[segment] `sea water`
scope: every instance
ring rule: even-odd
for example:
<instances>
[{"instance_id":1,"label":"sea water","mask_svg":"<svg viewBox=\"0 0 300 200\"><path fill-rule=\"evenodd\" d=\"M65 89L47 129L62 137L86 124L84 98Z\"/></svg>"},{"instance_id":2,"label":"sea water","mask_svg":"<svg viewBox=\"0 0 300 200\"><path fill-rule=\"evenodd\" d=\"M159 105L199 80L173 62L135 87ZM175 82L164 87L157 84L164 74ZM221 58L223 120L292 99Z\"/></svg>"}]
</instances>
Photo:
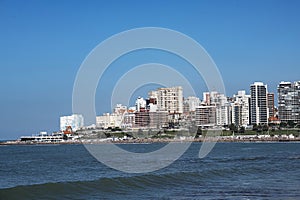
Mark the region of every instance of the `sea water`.
<instances>
[{"instance_id":1,"label":"sea water","mask_svg":"<svg viewBox=\"0 0 300 200\"><path fill-rule=\"evenodd\" d=\"M201 143L193 143L183 156L168 167L154 172L142 174L129 174L112 169L99 162L89 154L83 145L32 145L0 146L0 199L134 199L300 199L300 143L217 143L214 149L203 159L198 158L198 154ZM152 144L119 144L120 147L133 152L148 152L164 147L164 143L154 143Z\"/></svg>"}]
</instances>

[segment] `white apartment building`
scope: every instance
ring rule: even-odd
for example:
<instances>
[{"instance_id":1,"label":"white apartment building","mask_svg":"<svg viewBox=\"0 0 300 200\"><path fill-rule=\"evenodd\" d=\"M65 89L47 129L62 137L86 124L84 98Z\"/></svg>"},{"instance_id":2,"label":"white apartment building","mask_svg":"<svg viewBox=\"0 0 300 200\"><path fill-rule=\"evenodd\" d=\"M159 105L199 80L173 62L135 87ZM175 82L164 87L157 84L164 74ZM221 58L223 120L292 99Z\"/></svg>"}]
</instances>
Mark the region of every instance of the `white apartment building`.
<instances>
[{"instance_id":1,"label":"white apartment building","mask_svg":"<svg viewBox=\"0 0 300 200\"><path fill-rule=\"evenodd\" d=\"M146 99L145 101L142 97L138 97L135 103L137 113L138 112L142 111L140 110L142 109L146 109Z\"/></svg>"},{"instance_id":2,"label":"white apartment building","mask_svg":"<svg viewBox=\"0 0 300 200\"><path fill-rule=\"evenodd\" d=\"M105 113L101 116L96 116L96 126L98 127L107 129L109 127L121 127L122 120L122 116L124 115L120 115L113 113L114 114L107 113Z\"/></svg>"},{"instance_id":3,"label":"white apartment building","mask_svg":"<svg viewBox=\"0 0 300 200\"><path fill-rule=\"evenodd\" d=\"M80 114L74 114L70 116L64 116L60 117L60 130L62 131L66 129L66 127L71 126L73 131L75 131L83 127L84 125L84 119L82 115Z\"/></svg>"},{"instance_id":4,"label":"white apartment building","mask_svg":"<svg viewBox=\"0 0 300 200\"><path fill-rule=\"evenodd\" d=\"M193 112L196 111L196 107L200 106L201 101L200 100L198 97L190 96L188 98L184 99L184 105L187 105L188 109L189 112Z\"/></svg>"},{"instance_id":5,"label":"white apartment building","mask_svg":"<svg viewBox=\"0 0 300 200\"><path fill-rule=\"evenodd\" d=\"M135 113L131 112L126 112L123 116L122 122L120 127L123 128L133 128L135 125Z\"/></svg>"},{"instance_id":6,"label":"white apartment building","mask_svg":"<svg viewBox=\"0 0 300 200\"><path fill-rule=\"evenodd\" d=\"M246 93L243 89L242 91L238 91L238 93L237 94L232 97L234 97L234 101L232 104L232 123L236 125L237 126L243 126L245 127L250 124L250 115L249 111L250 107L250 95L246 95Z\"/></svg>"},{"instance_id":7,"label":"white apartment building","mask_svg":"<svg viewBox=\"0 0 300 200\"><path fill-rule=\"evenodd\" d=\"M152 98L156 98L157 100L157 107L158 111L166 111L170 114L182 114L183 112L183 90L181 86L177 86L179 87L161 88L160 88L155 91L153 91L149 92L149 97Z\"/></svg>"},{"instance_id":8,"label":"white apartment building","mask_svg":"<svg viewBox=\"0 0 300 200\"><path fill-rule=\"evenodd\" d=\"M227 98L224 94L221 94L215 91L211 91L213 92L204 92L203 95L203 104L206 105L211 106L215 106L216 108L216 125L220 126L229 125L230 122L229 109L230 104L228 103Z\"/></svg>"},{"instance_id":9,"label":"white apartment building","mask_svg":"<svg viewBox=\"0 0 300 200\"><path fill-rule=\"evenodd\" d=\"M150 112L157 112L157 105L152 103L151 102L148 106L149 113Z\"/></svg>"}]
</instances>

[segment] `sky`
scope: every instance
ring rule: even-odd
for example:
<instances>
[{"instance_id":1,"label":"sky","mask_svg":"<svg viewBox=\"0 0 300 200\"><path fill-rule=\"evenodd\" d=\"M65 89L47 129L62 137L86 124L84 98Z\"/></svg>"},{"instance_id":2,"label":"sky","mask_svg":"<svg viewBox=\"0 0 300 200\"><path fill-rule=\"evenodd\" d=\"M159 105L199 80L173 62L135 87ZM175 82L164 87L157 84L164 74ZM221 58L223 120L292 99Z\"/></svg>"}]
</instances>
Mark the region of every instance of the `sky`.
<instances>
[{"instance_id":1,"label":"sky","mask_svg":"<svg viewBox=\"0 0 300 200\"><path fill-rule=\"evenodd\" d=\"M16 139L23 135L29 135L44 131L52 132L59 130L59 116L72 114L72 99L73 85L78 71L83 61L98 44L115 34L134 28L149 27L162 27L178 31L192 38L204 47L216 64L222 76L226 90L226 95L231 96L239 90L245 90L249 93L249 85L256 81L261 81L268 85L268 91L276 93L276 87L280 81L294 81L299 80L300 64L300 2L296 0L264 0L190 1L73 1L46 1L30 0L26 1L0 0L0 101L0 140ZM106 78L102 84L102 90L97 90L96 99L96 110L98 115L111 111L110 101L107 101L117 77L121 76L124 71L120 70L121 66L128 66L126 69L145 62L155 62L180 66L186 64L165 53L149 50L130 55L126 59L121 58L107 71ZM188 80L199 85L196 92L200 96L206 89L203 81L194 77L191 70L185 74ZM139 95L146 97L147 90L153 89L159 85L148 85L133 91L134 97Z\"/></svg>"}]
</instances>

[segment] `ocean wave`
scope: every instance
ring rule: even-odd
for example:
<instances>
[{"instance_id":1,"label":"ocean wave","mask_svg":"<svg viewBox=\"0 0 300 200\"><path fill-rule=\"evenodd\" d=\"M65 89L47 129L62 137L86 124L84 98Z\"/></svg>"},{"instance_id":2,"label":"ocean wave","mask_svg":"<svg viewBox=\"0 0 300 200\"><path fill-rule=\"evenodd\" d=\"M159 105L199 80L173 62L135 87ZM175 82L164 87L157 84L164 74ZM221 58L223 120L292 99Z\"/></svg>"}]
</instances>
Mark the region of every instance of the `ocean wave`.
<instances>
[{"instance_id":1,"label":"ocean wave","mask_svg":"<svg viewBox=\"0 0 300 200\"><path fill-rule=\"evenodd\" d=\"M179 187L186 184L198 184L220 176L225 176L233 171L229 169L213 169L205 172L182 172L162 174L153 174L139 175L128 177L102 178L92 181L61 182L55 183L48 183L32 185L18 186L10 188L0 189L0 199L59 199L63 198L78 199L82 199L91 198L91 194L97 197L101 196L103 197L112 195L125 195L134 192L150 190L159 188L160 189L166 189L175 187Z\"/></svg>"},{"instance_id":2,"label":"ocean wave","mask_svg":"<svg viewBox=\"0 0 300 200\"><path fill-rule=\"evenodd\" d=\"M256 177L270 173L269 170L255 166L240 167L239 165L208 165L204 168L200 167L191 171L172 172L172 171L151 173L151 174L125 176L111 177L105 177L94 180L82 181L71 181L51 183L47 183L32 185L16 186L16 187L0 189L0 199L129 199L166 199L172 190L173 194L172 199L179 197L175 194L180 193L181 197L188 195L192 195L191 199L195 199L201 192L201 195L220 195L220 191L226 190L227 195L235 197L253 197L253 195L257 195L261 197L266 193L258 187L253 187L251 175L256 174ZM230 185L235 178L233 177L243 177L244 174L251 179L246 179L245 185L235 194ZM298 192L293 191L292 194L298 194ZM250 182L247 186L247 181ZM263 159L259 157L258 159Z\"/></svg>"},{"instance_id":3,"label":"ocean wave","mask_svg":"<svg viewBox=\"0 0 300 200\"><path fill-rule=\"evenodd\" d=\"M212 158L212 160L220 162L233 162L248 161L255 161L266 160L270 159L270 157L264 156L250 156L248 157L226 157L216 158Z\"/></svg>"}]
</instances>

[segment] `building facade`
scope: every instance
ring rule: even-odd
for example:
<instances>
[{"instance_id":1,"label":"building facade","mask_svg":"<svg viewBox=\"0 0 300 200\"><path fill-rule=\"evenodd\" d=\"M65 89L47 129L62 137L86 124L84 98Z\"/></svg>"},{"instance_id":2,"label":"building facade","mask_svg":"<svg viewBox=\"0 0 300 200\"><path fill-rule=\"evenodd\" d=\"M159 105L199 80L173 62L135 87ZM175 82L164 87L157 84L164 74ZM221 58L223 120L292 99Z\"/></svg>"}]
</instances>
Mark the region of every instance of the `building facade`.
<instances>
[{"instance_id":1,"label":"building facade","mask_svg":"<svg viewBox=\"0 0 300 200\"><path fill-rule=\"evenodd\" d=\"M229 111L230 104L228 103L227 98L224 94L221 94L217 92L213 91L214 92L207 92L203 93L204 100L203 104L206 105L211 106L215 106L216 108L216 125L220 126L224 126L229 125L230 122Z\"/></svg>"},{"instance_id":2,"label":"building facade","mask_svg":"<svg viewBox=\"0 0 300 200\"><path fill-rule=\"evenodd\" d=\"M146 99L145 101L142 97L138 97L135 103L137 113L138 112L139 112L146 109Z\"/></svg>"},{"instance_id":3,"label":"building facade","mask_svg":"<svg viewBox=\"0 0 300 200\"><path fill-rule=\"evenodd\" d=\"M251 124L267 124L269 116L267 98L267 85L265 85L261 82L256 82L250 86L251 96L250 110Z\"/></svg>"},{"instance_id":4,"label":"building facade","mask_svg":"<svg viewBox=\"0 0 300 200\"><path fill-rule=\"evenodd\" d=\"M235 95L234 96L232 106L232 123L236 125L237 126L244 126L244 127L250 124L250 114L249 110L250 108L249 103L250 105L250 95L246 95L246 92L244 91L237 91L239 92Z\"/></svg>"},{"instance_id":5,"label":"building facade","mask_svg":"<svg viewBox=\"0 0 300 200\"><path fill-rule=\"evenodd\" d=\"M124 115L119 115L115 113L109 114L111 113L105 113L101 116L96 116L96 126L100 128L104 128L106 129L110 127L112 128L117 127L121 127L122 120L122 116Z\"/></svg>"},{"instance_id":6,"label":"building facade","mask_svg":"<svg viewBox=\"0 0 300 200\"><path fill-rule=\"evenodd\" d=\"M184 111L187 112L192 112L196 111L196 107L200 106L201 101L200 100L198 97L190 96L188 98L184 99L184 104L185 106Z\"/></svg>"},{"instance_id":7,"label":"building facade","mask_svg":"<svg viewBox=\"0 0 300 200\"><path fill-rule=\"evenodd\" d=\"M150 128L159 129L163 127L167 127L168 125L168 112L164 111L153 112L145 111L143 112L136 112L135 115L135 123L134 127L137 128Z\"/></svg>"},{"instance_id":8,"label":"building facade","mask_svg":"<svg viewBox=\"0 0 300 200\"><path fill-rule=\"evenodd\" d=\"M121 125L121 128L133 128L135 125L135 113L134 113L129 110L127 111L129 112L124 113L123 118Z\"/></svg>"},{"instance_id":9,"label":"building facade","mask_svg":"<svg viewBox=\"0 0 300 200\"><path fill-rule=\"evenodd\" d=\"M275 106L274 97L274 93L268 93L267 96L267 101L269 116L268 120L270 121L270 118L273 118L275 115Z\"/></svg>"},{"instance_id":10,"label":"building facade","mask_svg":"<svg viewBox=\"0 0 300 200\"><path fill-rule=\"evenodd\" d=\"M204 105L206 106L202 106L196 107L196 125L206 127L211 127L216 125L216 106L212 106Z\"/></svg>"},{"instance_id":11,"label":"building facade","mask_svg":"<svg viewBox=\"0 0 300 200\"><path fill-rule=\"evenodd\" d=\"M286 122L292 121L296 123L300 123L300 81L298 81L293 83L289 82L282 82L278 85L277 89L278 93L278 112L279 118L282 122Z\"/></svg>"},{"instance_id":12,"label":"building facade","mask_svg":"<svg viewBox=\"0 0 300 200\"><path fill-rule=\"evenodd\" d=\"M152 91L149 93L150 97L156 97L157 99L157 107L158 111L166 111L170 114L182 114L183 112L183 90L181 86L177 86L179 87L164 88L160 88L156 90L158 91Z\"/></svg>"}]
</instances>

